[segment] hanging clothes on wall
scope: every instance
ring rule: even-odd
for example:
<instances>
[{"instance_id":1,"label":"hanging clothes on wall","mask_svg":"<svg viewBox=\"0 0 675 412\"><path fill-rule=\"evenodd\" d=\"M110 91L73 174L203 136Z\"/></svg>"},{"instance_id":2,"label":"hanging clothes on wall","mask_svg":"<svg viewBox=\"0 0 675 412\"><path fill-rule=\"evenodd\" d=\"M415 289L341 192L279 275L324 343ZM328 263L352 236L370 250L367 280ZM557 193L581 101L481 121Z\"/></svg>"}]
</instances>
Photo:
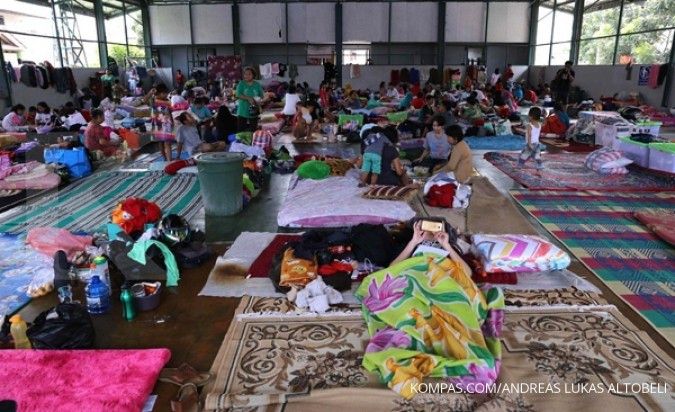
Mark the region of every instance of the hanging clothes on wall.
<instances>
[{"instance_id":1,"label":"hanging clothes on wall","mask_svg":"<svg viewBox=\"0 0 675 412\"><path fill-rule=\"evenodd\" d=\"M352 79L359 78L361 74L361 69L359 65L357 64L353 64L351 65L350 66L350 79Z\"/></svg>"},{"instance_id":2,"label":"hanging clothes on wall","mask_svg":"<svg viewBox=\"0 0 675 412\"><path fill-rule=\"evenodd\" d=\"M431 84L441 84L441 76L439 70L436 68L430 68L429 80Z\"/></svg>"},{"instance_id":3,"label":"hanging clothes on wall","mask_svg":"<svg viewBox=\"0 0 675 412\"><path fill-rule=\"evenodd\" d=\"M53 65L48 61L44 61L43 64L47 71L48 71L49 79L50 86L54 87L55 85L55 81L54 77L55 69Z\"/></svg>"},{"instance_id":4,"label":"hanging clothes on wall","mask_svg":"<svg viewBox=\"0 0 675 412\"><path fill-rule=\"evenodd\" d=\"M411 68L410 71L409 75L410 81L411 84L415 84L419 85L420 83L420 74L419 70L415 68Z\"/></svg>"},{"instance_id":5,"label":"hanging clothes on wall","mask_svg":"<svg viewBox=\"0 0 675 412\"><path fill-rule=\"evenodd\" d=\"M10 80L15 83L18 82L18 77L16 74L15 70L10 62L7 62L5 68L5 69Z\"/></svg>"},{"instance_id":6,"label":"hanging clothes on wall","mask_svg":"<svg viewBox=\"0 0 675 412\"><path fill-rule=\"evenodd\" d=\"M287 64L279 63L278 65L279 69L279 73L277 74L281 77L284 77L285 74L288 69L286 65Z\"/></svg>"},{"instance_id":7,"label":"hanging clothes on wall","mask_svg":"<svg viewBox=\"0 0 675 412\"><path fill-rule=\"evenodd\" d=\"M45 67L38 65L36 68L39 75L40 80L38 80L38 86L43 89L46 89L50 87L51 81L49 72Z\"/></svg>"},{"instance_id":8,"label":"hanging clothes on wall","mask_svg":"<svg viewBox=\"0 0 675 412\"><path fill-rule=\"evenodd\" d=\"M271 64L272 68L271 69L272 75L276 75L278 76L280 72L279 63L273 63Z\"/></svg>"},{"instance_id":9,"label":"hanging clothes on wall","mask_svg":"<svg viewBox=\"0 0 675 412\"><path fill-rule=\"evenodd\" d=\"M391 83L395 86L397 86L400 82L400 71L398 70L391 70L390 79L390 83Z\"/></svg>"},{"instance_id":10,"label":"hanging clothes on wall","mask_svg":"<svg viewBox=\"0 0 675 412\"><path fill-rule=\"evenodd\" d=\"M289 74L289 78L293 80L298 77L298 68L296 64L291 63L288 67Z\"/></svg>"},{"instance_id":11,"label":"hanging clothes on wall","mask_svg":"<svg viewBox=\"0 0 675 412\"><path fill-rule=\"evenodd\" d=\"M272 65L271 63L267 63L265 64L259 65L259 69L260 77L263 79L268 80L272 78Z\"/></svg>"},{"instance_id":12,"label":"hanging clothes on wall","mask_svg":"<svg viewBox=\"0 0 675 412\"><path fill-rule=\"evenodd\" d=\"M337 71L334 64L330 62L327 61L323 63L324 73L324 81L327 82L331 82L337 78Z\"/></svg>"},{"instance_id":13,"label":"hanging clothes on wall","mask_svg":"<svg viewBox=\"0 0 675 412\"><path fill-rule=\"evenodd\" d=\"M400 72L400 82L405 83L409 83L409 71L407 68L403 68Z\"/></svg>"},{"instance_id":14,"label":"hanging clothes on wall","mask_svg":"<svg viewBox=\"0 0 675 412\"><path fill-rule=\"evenodd\" d=\"M22 64L20 67L20 79L21 83L22 83L28 87L37 87L37 76L35 70L35 66L32 64Z\"/></svg>"}]
</instances>

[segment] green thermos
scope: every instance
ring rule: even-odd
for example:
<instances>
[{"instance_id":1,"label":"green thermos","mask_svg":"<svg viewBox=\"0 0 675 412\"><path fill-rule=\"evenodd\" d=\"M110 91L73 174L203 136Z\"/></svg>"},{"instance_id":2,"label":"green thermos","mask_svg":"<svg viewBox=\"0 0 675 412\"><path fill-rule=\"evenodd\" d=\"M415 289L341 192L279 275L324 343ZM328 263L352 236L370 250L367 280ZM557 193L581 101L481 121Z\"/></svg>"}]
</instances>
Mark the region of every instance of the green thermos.
<instances>
[{"instance_id":1,"label":"green thermos","mask_svg":"<svg viewBox=\"0 0 675 412\"><path fill-rule=\"evenodd\" d=\"M123 318L128 321L133 320L136 314L134 306L133 297L128 287L125 285L123 285L120 297L121 304L122 302Z\"/></svg>"}]
</instances>

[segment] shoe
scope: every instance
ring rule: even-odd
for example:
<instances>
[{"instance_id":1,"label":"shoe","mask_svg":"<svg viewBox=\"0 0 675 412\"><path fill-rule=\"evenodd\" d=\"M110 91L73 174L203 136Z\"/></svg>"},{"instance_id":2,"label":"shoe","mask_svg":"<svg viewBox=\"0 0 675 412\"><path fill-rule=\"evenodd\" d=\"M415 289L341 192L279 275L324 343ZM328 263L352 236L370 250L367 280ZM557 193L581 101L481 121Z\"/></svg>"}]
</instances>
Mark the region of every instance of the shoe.
<instances>
[{"instance_id":1,"label":"shoe","mask_svg":"<svg viewBox=\"0 0 675 412\"><path fill-rule=\"evenodd\" d=\"M69 272L71 268L71 265L68 261L66 253L62 250L58 250L54 255L54 262L53 266L54 270L54 289L58 290L60 287L70 285L70 279Z\"/></svg>"},{"instance_id":2,"label":"shoe","mask_svg":"<svg viewBox=\"0 0 675 412\"><path fill-rule=\"evenodd\" d=\"M184 363L177 368L165 368L160 372L159 381L164 382L171 383L179 386L183 386L187 384L193 384L198 387L204 386L211 378L211 373L201 373L188 364Z\"/></svg>"},{"instance_id":3,"label":"shoe","mask_svg":"<svg viewBox=\"0 0 675 412\"><path fill-rule=\"evenodd\" d=\"M180 388L176 396L171 402L171 408L172 412L195 412L199 411L199 395L197 385L189 383L180 387Z\"/></svg>"}]
</instances>

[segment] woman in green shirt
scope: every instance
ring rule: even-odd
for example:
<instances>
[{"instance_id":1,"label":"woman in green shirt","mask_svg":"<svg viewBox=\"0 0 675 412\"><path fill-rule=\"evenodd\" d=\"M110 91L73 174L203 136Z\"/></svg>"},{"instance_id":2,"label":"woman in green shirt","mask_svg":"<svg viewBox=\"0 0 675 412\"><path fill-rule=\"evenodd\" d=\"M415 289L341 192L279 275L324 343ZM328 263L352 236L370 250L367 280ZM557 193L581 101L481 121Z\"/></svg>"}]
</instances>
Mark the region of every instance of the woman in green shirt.
<instances>
[{"instance_id":1,"label":"woman in green shirt","mask_svg":"<svg viewBox=\"0 0 675 412\"><path fill-rule=\"evenodd\" d=\"M238 131L255 131L257 128L258 118L260 110L259 105L264 95L262 87L259 83L254 80L254 70L248 66L243 73L243 80L239 82L236 88L235 95L238 101L237 107L238 127Z\"/></svg>"}]
</instances>

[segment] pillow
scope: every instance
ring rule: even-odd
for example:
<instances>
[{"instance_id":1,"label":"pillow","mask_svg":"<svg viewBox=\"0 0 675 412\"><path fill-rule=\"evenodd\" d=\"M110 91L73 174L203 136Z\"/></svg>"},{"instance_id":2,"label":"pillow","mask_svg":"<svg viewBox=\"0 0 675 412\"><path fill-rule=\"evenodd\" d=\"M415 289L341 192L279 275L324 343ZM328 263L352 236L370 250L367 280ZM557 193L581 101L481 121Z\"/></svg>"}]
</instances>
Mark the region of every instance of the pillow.
<instances>
[{"instance_id":1,"label":"pillow","mask_svg":"<svg viewBox=\"0 0 675 412\"><path fill-rule=\"evenodd\" d=\"M317 180L322 180L329 176L331 172L331 167L323 161L315 160L310 160L301 164L297 169L297 174L302 178Z\"/></svg>"},{"instance_id":2,"label":"pillow","mask_svg":"<svg viewBox=\"0 0 675 412\"><path fill-rule=\"evenodd\" d=\"M473 235L473 243L472 247L475 255L480 257L483 262L486 272L533 272L566 269L571 262L570 255L541 237L529 235L481 235Z\"/></svg>"},{"instance_id":3,"label":"pillow","mask_svg":"<svg viewBox=\"0 0 675 412\"><path fill-rule=\"evenodd\" d=\"M586 157L585 166L590 169L599 173L606 174L628 174L628 170L624 167L632 162L632 160L626 159L620 151L613 150L612 148L605 147L591 153Z\"/></svg>"},{"instance_id":4,"label":"pillow","mask_svg":"<svg viewBox=\"0 0 675 412\"><path fill-rule=\"evenodd\" d=\"M636 212L634 215L640 222L646 226L656 235L663 240L674 246L675 246L675 213L666 214L668 213L659 214L640 212Z\"/></svg>"},{"instance_id":5,"label":"pillow","mask_svg":"<svg viewBox=\"0 0 675 412\"><path fill-rule=\"evenodd\" d=\"M394 123L401 123L407 120L408 118L408 112L406 111L399 111L401 112L387 113L386 116L389 122Z\"/></svg>"},{"instance_id":6,"label":"pillow","mask_svg":"<svg viewBox=\"0 0 675 412\"><path fill-rule=\"evenodd\" d=\"M375 185L370 187L361 195L366 198L373 199L406 201L414 196L417 191L417 187L411 186L402 186Z\"/></svg>"}]
</instances>

